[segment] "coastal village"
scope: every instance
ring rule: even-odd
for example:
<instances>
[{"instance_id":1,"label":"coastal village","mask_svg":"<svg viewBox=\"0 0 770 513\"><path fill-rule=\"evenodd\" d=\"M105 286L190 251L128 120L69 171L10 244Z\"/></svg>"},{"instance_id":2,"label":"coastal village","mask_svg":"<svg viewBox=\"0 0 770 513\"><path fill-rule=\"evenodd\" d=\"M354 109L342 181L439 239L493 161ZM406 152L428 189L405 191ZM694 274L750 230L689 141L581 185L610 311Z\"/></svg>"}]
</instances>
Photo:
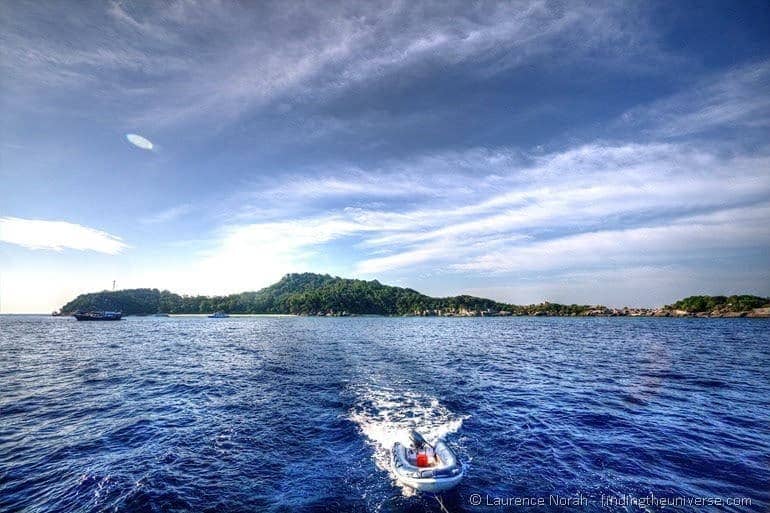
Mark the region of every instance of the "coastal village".
<instances>
[{"instance_id":1,"label":"coastal village","mask_svg":"<svg viewBox=\"0 0 770 513\"><path fill-rule=\"evenodd\" d=\"M528 311L517 311L488 309L484 310L475 310L463 308L451 309L424 310L411 314L407 314L403 316L436 317L502 317L523 316L546 317L675 317L682 318L686 317L701 318L739 318L743 317L756 318L770 318L770 307L758 308L742 311L716 310L709 312L690 312L681 309L661 308L638 308L634 307L612 308L599 305L588 307L579 312L562 313L555 310L549 310L551 303L545 302L533 307ZM304 314L308 316L345 317L362 315L345 312L336 312L332 310L324 312L316 312Z\"/></svg>"}]
</instances>

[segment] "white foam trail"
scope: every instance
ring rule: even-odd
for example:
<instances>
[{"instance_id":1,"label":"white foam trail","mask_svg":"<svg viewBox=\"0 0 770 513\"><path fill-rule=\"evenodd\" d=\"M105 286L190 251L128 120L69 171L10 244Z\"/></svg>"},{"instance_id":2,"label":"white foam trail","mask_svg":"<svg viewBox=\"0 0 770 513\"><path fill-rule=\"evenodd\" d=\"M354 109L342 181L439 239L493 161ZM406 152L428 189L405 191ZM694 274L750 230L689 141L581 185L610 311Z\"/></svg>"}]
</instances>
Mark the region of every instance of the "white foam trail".
<instances>
[{"instance_id":1,"label":"white foam trail","mask_svg":"<svg viewBox=\"0 0 770 513\"><path fill-rule=\"evenodd\" d=\"M373 459L377 467L390 473L391 477L395 480L395 476L390 467L390 451L396 442L409 443L409 430L416 429L431 443L459 430L466 417L458 416L439 403L436 398L413 392L404 392L386 388L359 387L353 390L358 398L348 417L357 425L374 449ZM404 489L405 494L409 494L410 490Z\"/></svg>"}]
</instances>

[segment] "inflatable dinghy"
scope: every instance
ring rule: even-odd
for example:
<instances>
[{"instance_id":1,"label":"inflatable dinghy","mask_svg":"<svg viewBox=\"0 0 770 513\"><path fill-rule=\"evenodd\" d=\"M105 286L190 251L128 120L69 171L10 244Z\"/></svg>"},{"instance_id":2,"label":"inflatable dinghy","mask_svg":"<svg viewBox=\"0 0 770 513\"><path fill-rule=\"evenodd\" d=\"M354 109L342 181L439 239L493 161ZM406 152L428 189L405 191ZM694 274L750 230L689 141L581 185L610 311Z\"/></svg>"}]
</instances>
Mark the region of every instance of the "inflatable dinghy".
<instances>
[{"instance_id":1,"label":"inflatable dinghy","mask_svg":"<svg viewBox=\"0 0 770 513\"><path fill-rule=\"evenodd\" d=\"M463 476L463 470L460 462L453 451L440 439L433 447L416 431L412 431L410 435L411 442L409 446L398 443L394 444L391 457L392 468L399 482L416 490L435 493L451 489L459 483Z\"/></svg>"}]
</instances>

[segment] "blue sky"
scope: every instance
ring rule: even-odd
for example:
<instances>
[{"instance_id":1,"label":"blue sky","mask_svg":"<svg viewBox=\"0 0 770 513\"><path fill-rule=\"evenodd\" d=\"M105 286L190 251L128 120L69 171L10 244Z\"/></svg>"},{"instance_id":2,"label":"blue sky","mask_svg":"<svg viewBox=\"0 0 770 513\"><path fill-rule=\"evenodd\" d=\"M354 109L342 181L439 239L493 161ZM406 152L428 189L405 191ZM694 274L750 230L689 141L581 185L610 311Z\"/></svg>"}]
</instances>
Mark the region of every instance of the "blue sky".
<instances>
[{"instance_id":1,"label":"blue sky","mask_svg":"<svg viewBox=\"0 0 770 513\"><path fill-rule=\"evenodd\" d=\"M293 271L326 272L408 286L435 295L470 293L507 301L660 305L689 294L742 292L770 295L770 12L767 2L569 2L448 2L182 2L3 2L0 7L0 309L4 312L50 312L78 293L108 288L157 287L184 293L225 293L258 289ZM133 145L125 135L138 133L153 145Z\"/></svg>"}]
</instances>

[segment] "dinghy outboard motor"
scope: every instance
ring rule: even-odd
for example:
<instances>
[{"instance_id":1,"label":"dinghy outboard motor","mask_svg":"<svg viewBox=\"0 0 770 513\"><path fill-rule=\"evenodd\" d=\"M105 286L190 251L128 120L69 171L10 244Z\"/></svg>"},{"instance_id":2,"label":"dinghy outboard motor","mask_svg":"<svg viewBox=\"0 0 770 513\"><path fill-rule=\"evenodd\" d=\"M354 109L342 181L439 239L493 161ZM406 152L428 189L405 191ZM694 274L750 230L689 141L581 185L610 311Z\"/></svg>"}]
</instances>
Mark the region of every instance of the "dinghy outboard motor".
<instances>
[{"instance_id":1,"label":"dinghy outboard motor","mask_svg":"<svg viewBox=\"0 0 770 513\"><path fill-rule=\"evenodd\" d=\"M415 430L412 430L410 434L410 439L414 446L416 450L420 450L430 446L427 442L422 435Z\"/></svg>"}]
</instances>

